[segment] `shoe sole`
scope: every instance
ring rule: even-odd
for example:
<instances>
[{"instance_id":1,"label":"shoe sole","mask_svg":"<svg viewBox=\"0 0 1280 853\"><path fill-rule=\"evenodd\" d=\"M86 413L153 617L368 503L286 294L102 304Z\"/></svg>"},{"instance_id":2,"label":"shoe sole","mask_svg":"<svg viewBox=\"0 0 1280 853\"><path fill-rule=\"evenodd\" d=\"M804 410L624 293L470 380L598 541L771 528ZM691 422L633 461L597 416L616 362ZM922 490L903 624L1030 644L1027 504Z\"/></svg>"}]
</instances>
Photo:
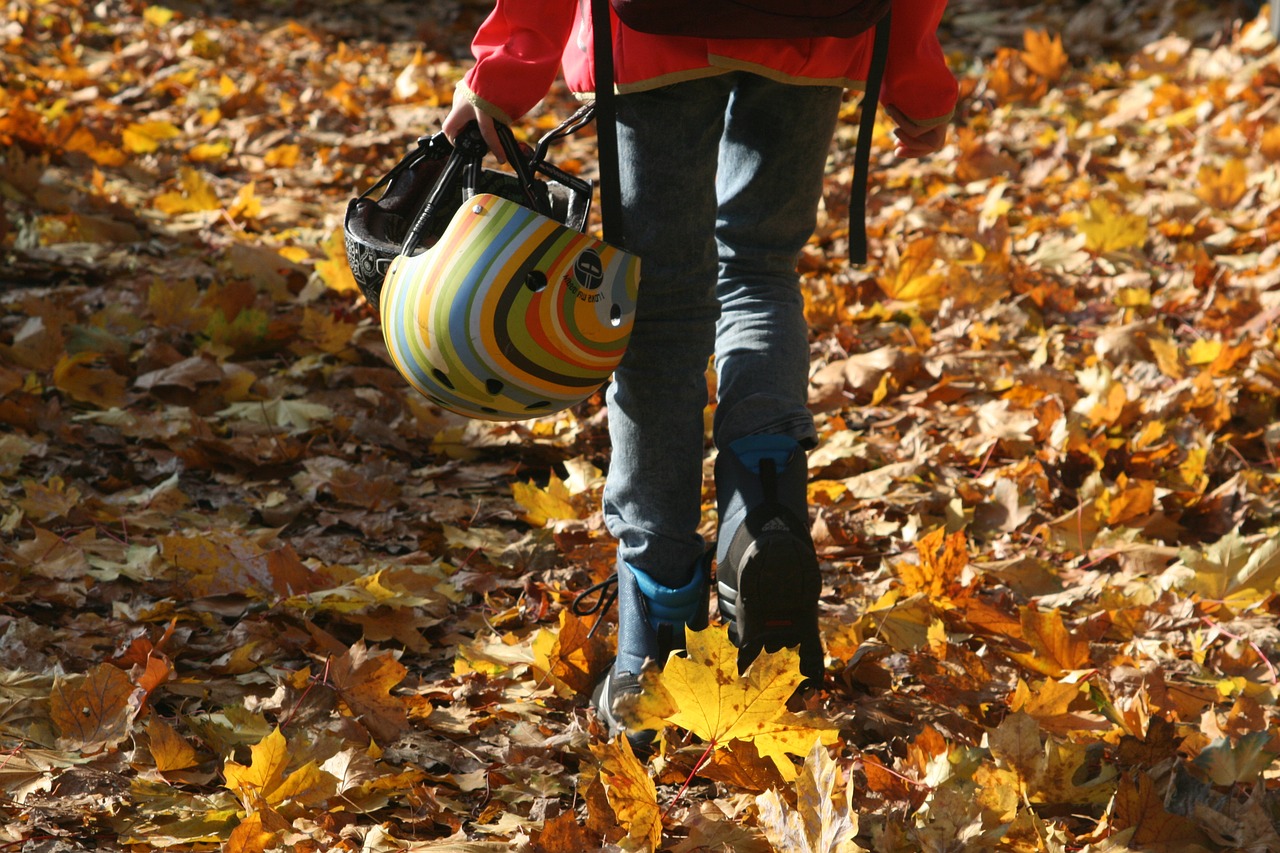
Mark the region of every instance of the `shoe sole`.
<instances>
[{"instance_id":1,"label":"shoe sole","mask_svg":"<svg viewBox=\"0 0 1280 853\"><path fill-rule=\"evenodd\" d=\"M775 652L783 648L799 648L801 674L806 678L806 686L821 684L825 667L818 623L818 601L821 591L821 574L812 548L791 534L765 535L755 540L743 555L738 571L738 586L736 590L718 582L719 609L730 629L730 637L739 647L739 669L744 670L762 651Z\"/></svg>"},{"instance_id":2,"label":"shoe sole","mask_svg":"<svg viewBox=\"0 0 1280 853\"><path fill-rule=\"evenodd\" d=\"M591 703L599 719L605 726L608 739L612 740L624 733L636 756L652 754L657 733L653 730L638 730L628 731L613 713L612 702L617 699L612 686L613 672L611 667L604 677L598 681L592 692ZM620 694L639 693L639 685L635 684L633 689L626 687L621 689Z\"/></svg>"}]
</instances>

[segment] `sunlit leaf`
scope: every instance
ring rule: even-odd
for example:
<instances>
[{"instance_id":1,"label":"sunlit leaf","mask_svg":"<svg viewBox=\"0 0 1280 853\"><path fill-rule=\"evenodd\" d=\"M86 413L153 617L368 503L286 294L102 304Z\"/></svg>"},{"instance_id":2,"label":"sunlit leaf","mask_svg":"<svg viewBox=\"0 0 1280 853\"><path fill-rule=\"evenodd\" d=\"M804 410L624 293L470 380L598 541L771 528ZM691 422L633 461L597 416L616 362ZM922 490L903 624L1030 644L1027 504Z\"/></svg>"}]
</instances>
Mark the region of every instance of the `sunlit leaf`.
<instances>
[{"instance_id":1,"label":"sunlit leaf","mask_svg":"<svg viewBox=\"0 0 1280 853\"><path fill-rule=\"evenodd\" d=\"M878 283L887 296L896 300L920 302L925 305L934 305L941 297L946 276L932 270L938 258L936 243L931 237L910 242L902 252L897 266L890 275L878 279Z\"/></svg>"},{"instance_id":2,"label":"sunlit leaf","mask_svg":"<svg viewBox=\"0 0 1280 853\"><path fill-rule=\"evenodd\" d=\"M1142 248L1147 239L1147 219L1139 215L1129 213L1103 198L1093 198L1078 226L1080 233L1084 235L1086 249L1099 254Z\"/></svg>"},{"instance_id":3,"label":"sunlit leaf","mask_svg":"<svg viewBox=\"0 0 1280 853\"><path fill-rule=\"evenodd\" d=\"M125 149L131 153L140 154L150 153L156 151L162 143L181 135L181 130L171 122L159 120L154 120L129 125L122 132Z\"/></svg>"},{"instance_id":4,"label":"sunlit leaf","mask_svg":"<svg viewBox=\"0 0 1280 853\"><path fill-rule=\"evenodd\" d=\"M798 851L802 853L861 853L866 849L853 842L858 830L858 816L846 796L841 796L842 781L840 767L829 757L827 749L819 739L814 744L796 781L797 801L794 809L773 789L755 798L760 814L760 827L776 850Z\"/></svg>"},{"instance_id":5,"label":"sunlit leaf","mask_svg":"<svg viewBox=\"0 0 1280 853\"><path fill-rule=\"evenodd\" d=\"M642 845L640 849L657 850L663 834L662 813L657 801L656 787L645 766L635 756L627 738L619 737L606 744L592 744L590 749L600 763L599 771L610 806L627 835L627 839Z\"/></svg>"},{"instance_id":6,"label":"sunlit leaf","mask_svg":"<svg viewBox=\"0 0 1280 853\"><path fill-rule=\"evenodd\" d=\"M788 779L795 774L788 755L804 754L816 736L826 743L833 742L836 732L819 720L790 714L785 705L801 683L798 652L787 647L775 653L762 652L741 677L738 673L738 649L729 641L726 627L711 627L701 631L687 630L688 655L670 657L661 673L642 680L644 692L632 702L619 702L619 712L641 725L649 725L659 713L666 722L687 730L708 743L722 746L735 739L752 742L760 753L771 758Z\"/></svg>"},{"instance_id":7,"label":"sunlit leaf","mask_svg":"<svg viewBox=\"0 0 1280 853\"><path fill-rule=\"evenodd\" d=\"M154 206L165 213L171 215L217 210L222 206L216 192L202 173L192 168L183 168L180 172L179 190L160 194L155 198Z\"/></svg>"},{"instance_id":8,"label":"sunlit leaf","mask_svg":"<svg viewBox=\"0 0 1280 853\"><path fill-rule=\"evenodd\" d=\"M1030 653L1008 652L1009 656L1030 670L1059 679L1067 672L1086 668L1091 665L1090 645L1087 639L1067 629L1059 610L1041 610L1032 606L1021 609L1022 638L1034 648Z\"/></svg>"},{"instance_id":9,"label":"sunlit leaf","mask_svg":"<svg viewBox=\"0 0 1280 853\"><path fill-rule=\"evenodd\" d=\"M1035 30L1026 30L1024 34L1024 49L1021 55L1023 60L1030 69L1051 83L1057 82L1070 64L1069 57L1063 47L1061 34L1056 33L1051 36L1046 32Z\"/></svg>"},{"instance_id":10,"label":"sunlit leaf","mask_svg":"<svg viewBox=\"0 0 1280 853\"><path fill-rule=\"evenodd\" d=\"M320 247L326 257L316 263L316 270L327 287L341 293L359 293L359 287L349 266L346 253L344 234L342 228L336 228L327 235Z\"/></svg>"},{"instance_id":11,"label":"sunlit leaf","mask_svg":"<svg viewBox=\"0 0 1280 853\"><path fill-rule=\"evenodd\" d=\"M580 513L570 500L570 493L564 482L553 475L547 487L544 489L531 482L514 482L511 487L514 499L527 510L523 520L534 526L541 526L554 519L577 519Z\"/></svg>"},{"instance_id":12,"label":"sunlit leaf","mask_svg":"<svg viewBox=\"0 0 1280 853\"><path fill-rule=\"evenodd\" d=\"M1209 205L1224 210L1233 208L1241 201L1247 190L1248 168L1243 160L1230 158L1220 169L1209 166L1202 166L1197 175L1196 194Z\"/></svg>"}]
</instances>

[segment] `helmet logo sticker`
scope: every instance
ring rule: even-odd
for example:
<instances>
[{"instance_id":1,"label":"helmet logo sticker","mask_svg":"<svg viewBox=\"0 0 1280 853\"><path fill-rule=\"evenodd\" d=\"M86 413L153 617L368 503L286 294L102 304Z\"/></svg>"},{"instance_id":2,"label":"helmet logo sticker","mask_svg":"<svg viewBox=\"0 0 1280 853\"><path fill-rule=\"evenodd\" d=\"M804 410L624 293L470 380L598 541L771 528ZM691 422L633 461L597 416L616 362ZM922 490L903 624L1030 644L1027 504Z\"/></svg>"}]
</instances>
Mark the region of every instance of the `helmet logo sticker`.
<instances>
[{"instance_id":1,"label":"helmet logo sticker","mask_svg":"<svg viewBox=\"0 0 1280 853\"><path fill-rule=\"evenodd\" d=\"M575 277L582 288L593 291L599 288L603 282L604 270L600 256L592 249L585 249L574 262L574 271Z\"/></svg>"},{"instance_id":2,"label":"helmet logo sticker","mask_svg":"<svg viewBox=\"0 0 1280 853\"><path fill-rule=\"evenodd\" d=\"M574 261L571 275L566 273L561 280L563 286L580 301L591 303L603 301L604 294L597 292L604 282L604 264L596 250L588 248L581 252Z\"/></svg>"}]
</instances>

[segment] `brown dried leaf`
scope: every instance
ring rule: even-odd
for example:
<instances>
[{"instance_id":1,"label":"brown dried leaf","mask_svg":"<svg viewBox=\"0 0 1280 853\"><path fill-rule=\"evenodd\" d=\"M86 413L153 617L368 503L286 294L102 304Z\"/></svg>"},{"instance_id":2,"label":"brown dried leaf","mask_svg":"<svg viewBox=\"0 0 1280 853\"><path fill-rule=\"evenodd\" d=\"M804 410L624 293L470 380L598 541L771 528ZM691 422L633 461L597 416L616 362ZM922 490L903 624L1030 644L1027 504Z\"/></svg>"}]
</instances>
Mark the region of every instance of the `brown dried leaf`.
<instances>
[{"instance_id":1,"label":"brown dried leaf","mask_svg":"<svg viewBox=\"0 0 1280 853\"><path fill-rule=\"evenodd\" d=\"M123 670L109 664L99 664L82 678L57 681L50 699L50 715L63 743L72 749L92 753L115 745L127 737L130 725L140 709L140 701L134 694L137 689Z\"/></svg>"}]
</instances>

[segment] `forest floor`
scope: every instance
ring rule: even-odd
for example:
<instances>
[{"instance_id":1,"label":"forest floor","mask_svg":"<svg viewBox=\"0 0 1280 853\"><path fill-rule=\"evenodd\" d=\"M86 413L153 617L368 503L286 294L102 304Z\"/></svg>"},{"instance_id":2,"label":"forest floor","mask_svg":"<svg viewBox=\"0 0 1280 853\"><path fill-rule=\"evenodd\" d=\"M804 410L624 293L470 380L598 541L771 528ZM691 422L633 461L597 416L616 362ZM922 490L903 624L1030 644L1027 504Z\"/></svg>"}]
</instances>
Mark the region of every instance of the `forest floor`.
<instances>
[{"instance_id":1,"label":"forest floor","mask_svg":"<svg viewBox=\"0 0 1280 853\"><path fill-rule=\"evenodd\" d=\"M713 624L686 660L651 681L643 711L665 726L656 756L638 758L602 736L585 696L609 659L612 634L568 609L575 595L611 572L613 548L598 512L609 447L599 395L571 412L524 423L476 423L442 412L411 391L389 363L377 320L346 269L341 227L345 206L443 118L488 2L174 2L13 0L0 13L0 818L0 849L28 851L498 850L1161 851L1280 851L1280 424L1280 51L1264 25L1239 21L1234 5L1172 0L1041 3L953 0L941 32L963 94L949 147L928 161L895 161L886 122L876 128L868 266L848 265L845 211L859 104L851 97L832 148L824 210L800 265L812 338L811 404L822 440L809 458L813 532L822 559L826 683L785 706L795 658L767 655L743 678L723 671L724 629ZM534 139L575 107L559 86L518 130ZM595 141L585 133L558 148L555 162L591 177ZM705 533L715 531L715 494L707 478ZM717 714L745 700L751 724ZM691 716L689 691L711 702Z\"/></svg>"}]
</instances>

